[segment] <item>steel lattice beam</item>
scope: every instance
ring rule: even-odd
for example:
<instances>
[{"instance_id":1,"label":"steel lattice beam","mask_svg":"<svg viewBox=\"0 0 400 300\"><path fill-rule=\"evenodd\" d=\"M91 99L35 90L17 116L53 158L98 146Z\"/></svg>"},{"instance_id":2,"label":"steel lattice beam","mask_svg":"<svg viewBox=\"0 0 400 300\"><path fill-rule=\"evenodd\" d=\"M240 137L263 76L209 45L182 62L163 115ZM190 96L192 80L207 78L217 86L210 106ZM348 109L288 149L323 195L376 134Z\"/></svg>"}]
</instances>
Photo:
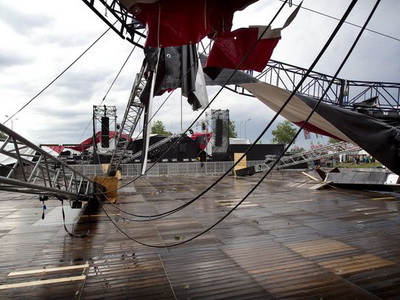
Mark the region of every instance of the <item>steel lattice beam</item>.
<instances>
[{"instance_id":1,"label":"steel lattice beam","mask_svg":"<svg viewBox=\"0 0 400 300\"><path fill-rule=\"evenodd\" d=\"M98 16L123 39L126 39L133 44L143 49L143 41L146 36L142 33L143 25L139 22L116 0L109 1L105 0L81 0ZM110 15L114 18L114 22L110 21Z\"/></svg>"},{"instance_id":2,"label":"steel lattice beam","mask_svg":"<svg viewBox=\"0 0 400 300\"><path fill-rule=\"evenodd\" d=\"M400 109L400 83L376 82L349 80L337 78L328 92L324 100L333 104L342 106L353 105L355 102L378 96L380 108ZM113 0L110 4L103 0L82 0L105 22L121 36L139 47L143 48L144 39L139 40L146 37L143 33L138 31L143 28L142 24L133 17L117 0ZM306 69L274 60L270 60L265 70L259 73L249 71L249 73L261 81L274 85L287 90L291 92L307 71ZM320 98L332 77L332 76L317 72L311 72L298 93L317 98ZM241 87L237 86L227 86L228 89L237 93L249 96L253 96ZM117 20L117 24L111 24L107 17L107 12L111 13ZM210 44L205 45L201 42L204 54L210 53ZM140 37L135 42L134 38L135 36Z\"/></svg>"},{"instance_id":3,"label":"steel lattice beam","mask_svg":"<svg viewBox=\"0 0 400 300\"><path fill-rule=\"evenodd\" d=\"M338 143L330 144L326 146L297 153L288 156L284 156L278 161L276 165L276 169L281 169L305 163L310 162L324 158L330 158L337 157L342 154L356 153L362 149L358 146L347 142L340 142ZM277 155L267 155L264 163L255 165L254 169L256 173L270 170L277 159Z\"/></svg>"},{"instance_id":4,"label":"steel lattice beam","mask_svg":"<svg viewBox=\"0 0 400 300\"><path fill-rule=\"evenodd\" d=\"M141 72L137 74L134 82L123 118L121 122L120 129L116 141L115 146L107 173L113 175L118 169L124 157L128 147L129 143L134 131L136 128L139 121L141 115L144 109L144 106L141 102L139 97L145 85L146 81L143 76L144 69L143 66Z\"/></svg>"},{"instance_id":5,"label":"steel lattice beam","mask_svg":"<svg viewBox=\"0 0 400 300\"><path fill-rule=\"evenodd\" d=\"M8 136L4 142L0 145L0 154L7 163L0 164L1 171L0 180L0 190L43 195L49 197L53 196L59 198L77 200L87 199L93 196L95 183L89 178L75 170L60 160L49 154L38 146L32 143L4 125L0 124L0 131Z\"/></svg>"}]
</instances>

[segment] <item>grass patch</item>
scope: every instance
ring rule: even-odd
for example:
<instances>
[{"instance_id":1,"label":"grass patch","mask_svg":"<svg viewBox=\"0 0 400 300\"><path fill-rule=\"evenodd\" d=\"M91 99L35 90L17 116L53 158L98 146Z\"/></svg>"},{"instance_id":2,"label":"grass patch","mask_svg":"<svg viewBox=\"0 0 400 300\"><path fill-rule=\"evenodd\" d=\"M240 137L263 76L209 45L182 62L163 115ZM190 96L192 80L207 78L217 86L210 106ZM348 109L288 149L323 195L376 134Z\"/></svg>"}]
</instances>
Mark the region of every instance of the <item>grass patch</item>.
<instances>
[{"instance_id":1,"label":"grass patch","mask_svg":"<svg viewBox=\"0 0 400 300\"><path fill-rule=\"evenodd\" d=\"M335 167L342 168L382 168L383 166L382 164L378 162L373 162L375 163L361 163L357 164L353 163L340 163Z\"/></svg>"}]
</instances>

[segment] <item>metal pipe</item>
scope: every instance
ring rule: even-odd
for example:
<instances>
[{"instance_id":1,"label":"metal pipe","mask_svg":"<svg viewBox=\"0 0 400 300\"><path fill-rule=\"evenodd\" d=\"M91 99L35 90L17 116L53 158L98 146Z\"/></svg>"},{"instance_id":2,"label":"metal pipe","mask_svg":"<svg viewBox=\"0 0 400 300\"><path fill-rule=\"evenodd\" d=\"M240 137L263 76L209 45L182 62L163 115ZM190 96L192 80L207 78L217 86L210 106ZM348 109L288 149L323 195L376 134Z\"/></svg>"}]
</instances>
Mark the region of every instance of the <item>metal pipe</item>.
<instances>
[{"instance_id":1,"label":"metal pipe","mask_svg":"<svg viewBox=\"0 0 400 300\"><path fill-rule=\"evenodd\" d=\"M78 195L75 193L73 193L66 191L61 190L54 188L44 186L40 186L33 184L21 181L14 179L2 177L0 177L0 183L3 184L8 184L14 186L18 186L22 188L28 188L39 191L46 191L54 195L63 195L68 196L75 197ZM0 184L0 190L2 190L2 186Z\"/></svg>"}]
</instances>

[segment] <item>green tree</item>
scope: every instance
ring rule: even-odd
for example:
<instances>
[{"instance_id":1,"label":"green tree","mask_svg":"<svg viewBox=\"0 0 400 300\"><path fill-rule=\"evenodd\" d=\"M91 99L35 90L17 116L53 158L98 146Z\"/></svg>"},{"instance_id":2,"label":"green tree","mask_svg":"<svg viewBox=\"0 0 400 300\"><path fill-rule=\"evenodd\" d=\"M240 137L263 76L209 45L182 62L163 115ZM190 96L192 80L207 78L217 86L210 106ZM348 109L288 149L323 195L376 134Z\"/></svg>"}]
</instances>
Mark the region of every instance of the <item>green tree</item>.
<instances>
[{"instance_id":1,"label":"green tree","mask_svg":"<svg viewBox=\"0 0 400 300\"><path fill-rule=\"evenodd\" d=\"M334 138L330 137L328 140L328 144L333 144L341 142L340 141Z\"/></svg>"},{"instance_id":2,"label":"green tree","mask_svg":"<svg viewBox=\"0 0 400 300\"><path fill-rule=\"evenodd\" d=\"M155 134L164 135L168 136L172 134L172 133L166 130L164 125L162 121L158 120L154 122L151 128L151 134Z\"/></svg>"},{"instance_id":3,"label":"green tree","mask_svg":"<svg viewBox=\"0 0 400 300\"><path fill-rule=\"evenodd\" d=\"M284 144L285 146L288 145L291 140L292 140L296 133L296 130L290 121L285 120L285 121L278 124L276 129L272 131L273 138L272 141L273 143Z\"/></svg>"},{"instance_id":4,"label":"green tree","mask_svg":"<svg viewBox=\"0 0 400 300\"><path fill-rule=\"evenodd\" d=\"M237 133L235 129L235 122L230 120L229 121L229 125L228 132L229 138L237 138Z\"/></svg>"},{"instance_id":5,"label":"green tree","mask_svg":"<svg viewBox=\"0 0 400 300\"><path fill-rule=\"evenodd\" d=\"M0 140L5 140L7 137L8 136L4 133L0 131Z\"/></svg>"}]
</instances>

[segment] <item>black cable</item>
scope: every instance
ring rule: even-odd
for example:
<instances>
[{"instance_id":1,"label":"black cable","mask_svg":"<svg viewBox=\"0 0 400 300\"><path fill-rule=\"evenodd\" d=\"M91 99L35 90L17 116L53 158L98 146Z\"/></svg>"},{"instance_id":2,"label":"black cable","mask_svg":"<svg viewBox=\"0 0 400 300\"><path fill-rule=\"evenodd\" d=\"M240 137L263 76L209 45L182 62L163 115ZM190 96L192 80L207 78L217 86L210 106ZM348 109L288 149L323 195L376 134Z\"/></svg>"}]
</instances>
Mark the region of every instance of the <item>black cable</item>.
<instances>
[{"instance_id":1,"label":"black cable","mask_svg":"<svg viewBox=\"0 0 400 300\"><path fill-rule=\"evenodd\" d=\"M157 219L168 216L181 210L190 205L197 200L223 179L247 154L257 143L262 137L281 113L301 86L313 69L324 53L343 24L348 15L356 4L357 0L353 0L353 1L337 26L320 52L316 58L295 88L289 97L275 115L269 123L264 129L255 141L243 154L240 158L224 175L219 178L209 187L194 198L188 202L181 206L172 210L163 213L150 216L146 216L134 214L129 214L136 217L152 219L152 220Z\"/></svg>"},{"instance_id":2,"label":"black cable","mask_svg":"<svg viewBox=\"0 0 400 300\"><path fill-rule=\"evenodd\" d=\"M65 69L54 79L32 98L16 112L10 116L7 120L2 123L4 125L14 117L25 108L34 100L39 96L49 87L57 80L71 67L85 54L105 35L111 28L110 26L106 31L89 46L84 52L80 55Z\"/></svg>"},{"instance_id":3,"label":"black cable","mask_svg":"<svg viewBox=\"0 0 400 300\"><path fill-rule=\"evenodd\" d=\"M90 233L90 213L89 211L88 218L88 228L86 232L86 233L78 235L73 233L74 232L70 232L66 226L66 218L63 203L63 199L58 199L61 201L62 209L63 226L65 230L68 234L69 236L77 238L83 238L87 237Z\"/></svg>"},{"instance_id":4,"label":"black cable","mask_svg":"<svg viewBox=\"0 0 400 300\"><path fill-rule=\"evenodd\" d=\"M330 15L302 6L301 8L308 11L321 15L325 17L333 19L338 21L340 19L336 17ZM400 38L397 38L371 29L365 28L365 30L391 39L395 40L400 42ZM352 26L359 28L361 28L363 27L359 25L351 22L346 21L345 23ZM282 2L285 0L278 0ZM293 4L296 6L299 6L295 4Z\"/></svg>"},{"instance_id":5,"label":"black cable","mask_svg":"<svg viewBox=\"0 0 400 300\"><path fill-rule=\"evenodd\" d=\"M104 102L110 91L114 85L119 76L127 63L133 52L136 48L138 46L134 45L133 49L131 51L123 64L120 69L110 86L102 100L99 106ZM138 41L139 42L141 38L141 36Z\"/></svg>"},{"instance_id":6,"label":"black cable","mask_svg":"<svg viewBox=\"0 0 400 300\"><path fill-rule=\"evenodd\" d=\"M160 105L157 109L149 119L146 125L148 126L158 113L165 104L170 98L173 94L176 89L180 86L183 80L189 73L194 67L193 63L190 67L182 77L177 84L177 85L173 90ZM136 140L143 132L144 128L136 135ZM173 147L169 147L161 156L162 157ZM129 184L133 182L144 175L140 174L139 176L132 181L127 184ZM161 160L155 160L154 164L158 163ZM186 133L189 129L189 128L184 132ZM207 109L203 109L202 114L205 110ZM174 146L177 142L176 142L172 145ZM202 54L206 51L204 50ZM182 137L184 133L180 136ZM126 185L122 186L123 187Z\"/></svg>"},{"instance_id":7,"label":"black cable","mask_svg":"<svg viewBox=\"0 0 400 300\"><path fill-rule=\"evenodd\" d=\"M310 113L305 121L285 149L280 155L274 162L272 166L266 173L258 182L245 196L242 200L238 203L226 214L215 223L214 224L198 234L182 242L169 245L162 246L158 245L150 245L139 241L131 237L120 229L116 223L112 220L102 206L103 210L114 225L117 229L129 239L137 242L142 245L155 248L162 248L178 246L189 242L204 234L215 227L231 214L235 210L246 200L263 181L269 174L283 156L300 133L303 128L307 123L327 93L330 87L333 83L339 73L347 61L350 55L354 49L366 27L373 15L376 9L380 2L380 0L377 0L375 5L369 16L353 44L334 76L331 80L327 88L314 107ZM336 35L336 29L340 28L357 1L358 0L353 0L334 32L334 35ZM293 97L294 93L292 93L288 98L287 102ZM300 83L296 88L296 89L300 87ZM311 69L307 70L311 72ZM303 76L303 80L304 78L307 76Z\"/></svg>"},{"instance_id":8,"label":"black cable","mask_svg":"<svg viewBox=\"0 0 400 300\"><path fill-rule=\"evenodd\" d=\"M142 218L147 218L143 220L131 219L124 218L122 219L136 222L143 222L156 220L169 216L169 214L165 216L156 216L158 217L152 216L143 216L134 214L123 209L114 204L111 200L110 202L107 194L100 190L98 190L108 201L107 205L108 204L109 204L116 209L121 212L131 216ZM201 150L196 154L198 155L205 150ZM229 139L229 136L226 136L224 140L226 140L225 141ZM211 125L211 129L214 130L214 129ZM119 186L118 190L120 188ZM228 171L227 174L229 173Z\"/></svg>"},{"instance_id":9,"label":"black cable","mask_svg":"<svg viewBox=\"0 0 400 300\"><path fill-rule=\"evenodd\" d=\"M178 143L189 130L191 128L192 128L202 115L211 105L216 99L228 83L236 73L239 69L242 64L248 57L253 51L262 37L280 13L285 5L289 1L287 0L282 5L270 22L265 28L263 32L257 40L252 46L252 47L241 60L237 67L232 73L226 80L222 86L213 98L198 116L188 127L181 135L164 153L164 154L159 157L146 171L147 172L157 164L163 157L169 151ZM143 176L141 173L140 175L125 184L122 185L113 191L120 189L127 186ZM223 175L221 179L226 176L228 172Z\"/></svg>"},{"instance_id":10,"label":"black cable","mask_svg":"<svg viewBox=\"0 0 400 300\"><path fill-rule=\"evenodd\" d=\"M120 75L122 71L126 65L133 52L136 48L138 46L134 45L133 49L131 51L118 72L114 79L109 88L105 94L102 100L98 106L101 106L103 102L104 102L110 91L114 85L116 81ZM80 140L82 139L85 133L92 122L92 118L91 118L88 123L84 131L79 139ZM139 42L141 38L141 36L138 41Z\"/></svg>"},{"instance_id":11,"label":"black cable","mask_svg":"<svg viewBox=\"0 0 400 300\"><path fill-rule=\"evenodd\" d=\"M175 140L172 144L146 171L147 172L159 162L163 157L169 151L179 142L190 128L198 121L200 117L213 102L214 102L225 86L238 70L242 64L256 47L259 41L280 13L284 7L288 0L282 5L263 32L251 48L242 59L234 71L228 78L211 101L208 104L199 115L178 139ZM146 216L135 214L125 211L114 205L114 207L123 212L127 214L135 217L151 219L157 218L157 219L165 217L170 215L182 209L191 204L197 200L206 193L214 186L226 176L230 173L230 172L243 158L254 146L253 144L239 160L212 185L189 202L173 210L163 213L151 216ZM127 183L122 185L111 191L117 191L122 188L134 182L144 175L141 174L135 178Z\"/></svg>"},{"instance_id":12,"label":"black cable","mask_svg":"<svg viewBox=\"0 0 400 300\"><path fill-rule=\"evenodd\" d=\"M155 112L149 119L147 123L147 127L150 124L153 119L165 104L170 98L175 90L180 86L183 80L192 69L193 67L194 69L194 64L192 64L188 71L184 74L177 84L177 85L161 104ZM141 174L135 178L131 181L124 185L120 186L115 189L110 191L117 191L122 188L132 183L144 175ZM173 146L177 144L177 141L175 141L172 146L165 151L161 156L154 164L158 163L161 159ZM136 136L135 140L143 133L144 127ZM102 184L106 179L105 177L99 184ZM178 141L183 137L183 133L178 140ZM99 160L99 155L97 152L97 156ZM103 195L105 195L102 191Z\"/></svg>"}]
</instances>

